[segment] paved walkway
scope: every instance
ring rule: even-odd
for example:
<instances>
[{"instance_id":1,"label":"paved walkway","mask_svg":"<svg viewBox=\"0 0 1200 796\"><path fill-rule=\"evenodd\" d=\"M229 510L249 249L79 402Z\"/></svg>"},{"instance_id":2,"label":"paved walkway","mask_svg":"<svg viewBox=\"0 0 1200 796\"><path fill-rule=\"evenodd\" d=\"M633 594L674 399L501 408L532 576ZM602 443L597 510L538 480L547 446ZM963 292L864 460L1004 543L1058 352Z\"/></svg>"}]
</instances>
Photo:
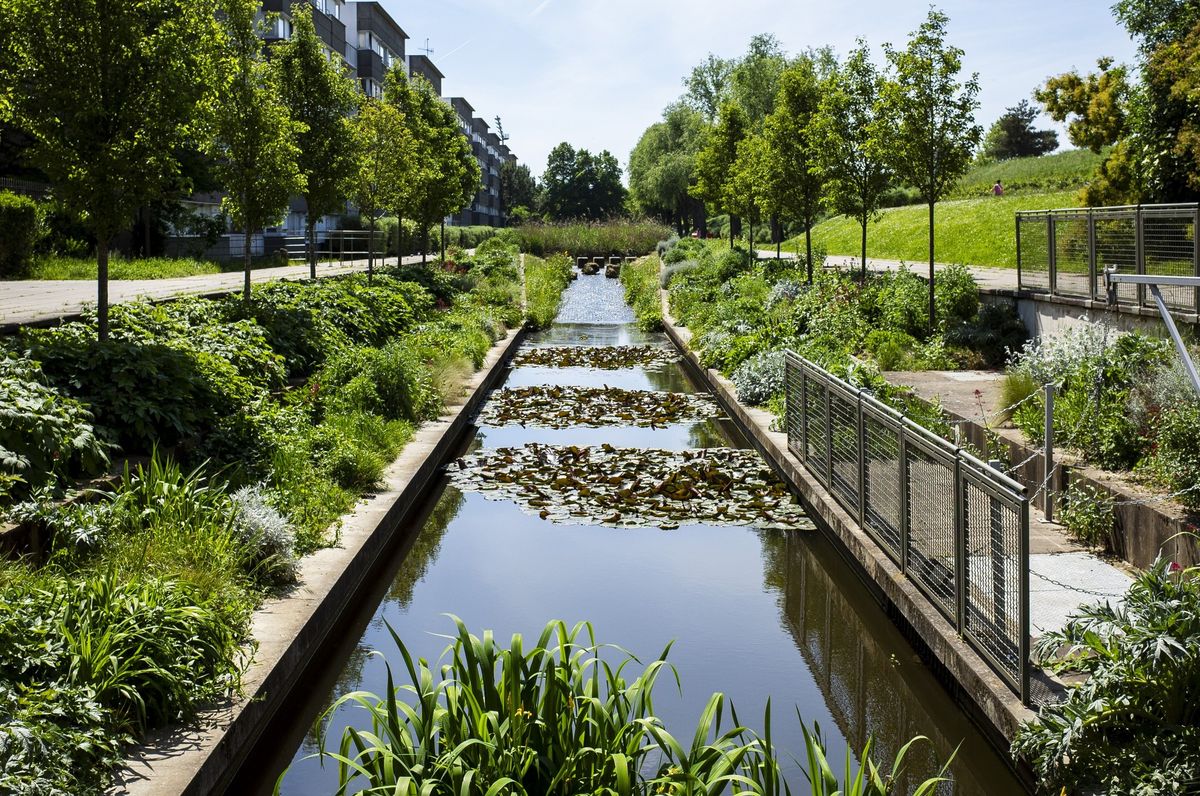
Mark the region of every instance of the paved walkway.
<instances>
[{"instance_id":1,"label":"paved walkway","mask_svg":"<svg viewBox=\"0 0 1200 796\"><path fill-rule=\"evenodd\" d=\"M52 321L79 314L87 304L94 306L96 299L96 282L92 280L21 280L17 281L0 281L0 326L7 326ZM144 298L163 299L186 295L201 295L236 292L242 289L245 274L237 272L152 280L109 280L109 302L115 304ZM252 282L257 284L284 279L307 279L310 267L305 264L253 270L251 276ZM318 278L366 270L366 260L336 264L319 264L317 268ZM404 258L404 264L420 263L421 256Z\"/></svg>"},{"instance_id":2,"label":"paved walkway","mask_svg":"<svg viewBox=\"0 0 1200 796\"><path fill-rule=\"evenodd\" d=\"M968 266L980 287L987 289L1016 291L1018 287L1017 270L1013 268L989 267L972 265ZM926 275L928 271L928 262L880 259L868 257L867 265L869 270L877 272L890 271L897 271L904 265L919 275ZM859 257L844 255L828 255L824 264L826 268L857 271L860 267ZM759 259L772 259L776 256L774 250L758 250ZM950 266L944 263L935 263L935 273ZM795 253L783 252L782 257L786 259L795 259Z\"/></svg>"}]
</instances>

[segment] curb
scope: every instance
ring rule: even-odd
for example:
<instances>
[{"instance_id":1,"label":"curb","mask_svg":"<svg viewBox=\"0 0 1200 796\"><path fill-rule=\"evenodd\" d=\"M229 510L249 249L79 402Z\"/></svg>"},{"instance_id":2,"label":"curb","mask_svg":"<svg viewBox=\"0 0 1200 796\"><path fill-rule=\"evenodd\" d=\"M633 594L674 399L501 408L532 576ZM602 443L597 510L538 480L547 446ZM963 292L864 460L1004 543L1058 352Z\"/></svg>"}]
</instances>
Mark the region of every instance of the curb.
<instances>
[{"instance_id":1,"label":"curb","mask_svg":"<svg viewBox=\"0 0 1200 796\"><path fill-rule=\"evenodd\" d=\"M439 479L442 465L453 455L482 403L504 375L509 361L526 336L524 326L508 334L491 349L483 367L464 386L467 398L436 421L424 424L384 474L382 488L368 496L344 519L338 547L316 552L301 562L300 585L286 597L265 602L254 614L250 633L258 646L243 682L244 693L229 705L205 713L191 727L166 729L132 750L109 792L151 796L224 793L264 732L283 709L325 645L333 640L343 617L352 612L361 594L368 588L371 572L411 530L405 526L422 508L424 493Z\"/></svg>"}]
</instances>

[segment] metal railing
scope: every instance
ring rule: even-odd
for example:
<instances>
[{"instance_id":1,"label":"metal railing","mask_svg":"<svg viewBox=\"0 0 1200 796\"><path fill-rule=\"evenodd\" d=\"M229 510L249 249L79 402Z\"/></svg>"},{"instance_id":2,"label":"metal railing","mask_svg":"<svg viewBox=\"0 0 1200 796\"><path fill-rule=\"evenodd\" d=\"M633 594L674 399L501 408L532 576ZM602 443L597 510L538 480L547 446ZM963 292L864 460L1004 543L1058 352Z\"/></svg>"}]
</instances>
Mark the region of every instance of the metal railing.
<instances>
[{"instance_id":1,"label":"metal railing","mask_svg":"<svg viewBox=\"0 0 1200 796\"><path fill-rule=\"evenodd\" d=\"M791 351L786 358L787 431L789 448L956 630L1025 703L1029 700L1029 503L1024 486Z\"/></svg>"},{"instance_id":2,"label":"metal railing","mask_svg":"<svg viewBox=\"0 0 1200 796\"><path fill-rule=\"evenodd\" d=\"M1200 277L1200 204L1170 204L1016 212L1016 234L1019 289L1093 300L1105 301L1104 269L1111 267L1124 274ZM1170 308L1200 316L1200 288L1172 287L1163 290L1163 298ZM1144 287L1123 284L1118 293L1118 305L1149 307L1156 306Z\"/></svg>"}]
</instances>

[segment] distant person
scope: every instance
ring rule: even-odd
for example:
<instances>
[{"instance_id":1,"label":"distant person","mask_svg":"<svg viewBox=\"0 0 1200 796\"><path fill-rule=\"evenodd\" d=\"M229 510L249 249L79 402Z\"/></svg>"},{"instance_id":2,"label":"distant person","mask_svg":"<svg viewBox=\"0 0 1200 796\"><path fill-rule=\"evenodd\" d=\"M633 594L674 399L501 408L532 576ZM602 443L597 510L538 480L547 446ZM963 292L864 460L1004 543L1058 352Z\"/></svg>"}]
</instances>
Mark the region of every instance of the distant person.
<instances>
[{"instance_id":1,"label":"distant person","mask_svg":"<svg viewBox=\"0 0 1200 796\"><path fill-rule=\"evenodd\" d=\"M1000 197L1004 196L1004 188L1001 181L998 179L992 188L993 196Z\"/></svg>"}]
</instances>

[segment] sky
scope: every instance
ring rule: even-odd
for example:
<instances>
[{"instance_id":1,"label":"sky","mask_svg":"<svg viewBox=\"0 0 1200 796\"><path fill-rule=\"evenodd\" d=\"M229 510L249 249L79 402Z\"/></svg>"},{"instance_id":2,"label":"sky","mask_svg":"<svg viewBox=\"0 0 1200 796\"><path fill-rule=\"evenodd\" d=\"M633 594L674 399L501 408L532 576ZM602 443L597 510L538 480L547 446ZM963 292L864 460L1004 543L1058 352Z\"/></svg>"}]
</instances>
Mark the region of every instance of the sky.
<instances>
[{"instance_id":1,"label":"sky","mask_svg":"<svg viewBox=\"0 0 1200 796\"><path fill-rule=\"evenodd\" d=\"M753 34L773 32L788 53L828 44L844 55L864 36L882 63L882 43L902 46L928 13L929 3L906 0L789 0L434 0L430 2L381 1L409 37L408 54L422 54L428 40L434 62L445 75L444 96L464 96L489 123L499 114L513 152L540 177L550 150L561 141L595 152L608 149L624 164L645 128L660 119L663 108L682 94L682 79L710 52L726 58L743 54ZM1109 0L945 0L937 5L950 16L949 42L965 51L964 72L979 72L981 86L978 121L986 127L1050 76L1075 68L1089 70L1101 54L1132 63L1136 48L1111 14Z\"/></svg>"}]
</instances>

